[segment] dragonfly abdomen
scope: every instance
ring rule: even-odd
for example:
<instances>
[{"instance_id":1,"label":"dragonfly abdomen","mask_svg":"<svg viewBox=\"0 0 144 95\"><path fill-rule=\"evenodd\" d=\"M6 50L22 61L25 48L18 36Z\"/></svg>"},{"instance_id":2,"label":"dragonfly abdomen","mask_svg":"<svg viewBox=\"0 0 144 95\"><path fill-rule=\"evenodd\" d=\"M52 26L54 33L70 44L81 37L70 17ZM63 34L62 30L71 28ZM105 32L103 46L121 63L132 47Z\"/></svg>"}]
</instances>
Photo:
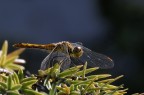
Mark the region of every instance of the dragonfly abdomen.
<instances>
[{"instance_id":1,"label":"dragonfly abdomen","mask_svg":"<svg viewBox=\"0 0 144 95\"><path fill-rule=\"evenodd\" d=\"M12 45L15 47L24 48L36 48L49 50L53 50L54 47L55 49L55 45L53 44L37 44L23 43L20 43Z\"/></svg>"}]
</instances>

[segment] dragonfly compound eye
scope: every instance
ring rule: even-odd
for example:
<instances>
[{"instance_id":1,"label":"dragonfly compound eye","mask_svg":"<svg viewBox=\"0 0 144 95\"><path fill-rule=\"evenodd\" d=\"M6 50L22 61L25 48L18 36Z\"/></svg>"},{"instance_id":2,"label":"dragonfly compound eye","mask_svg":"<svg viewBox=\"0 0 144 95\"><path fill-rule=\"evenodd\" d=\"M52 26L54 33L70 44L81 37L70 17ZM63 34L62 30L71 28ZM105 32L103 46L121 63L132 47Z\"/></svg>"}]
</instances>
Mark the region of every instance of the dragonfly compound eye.
<instances>
[{"instance_id":1,"label":"dragonfly compound eye","mask_svg":"<svg viewBox=\"0 0 144 95\"><path fill-rule=\"evenodd\" d=\"M81 57L83 53L83 51L81 47L74 47L73 52L74 57Z\"/></svg>"}]
</instances>

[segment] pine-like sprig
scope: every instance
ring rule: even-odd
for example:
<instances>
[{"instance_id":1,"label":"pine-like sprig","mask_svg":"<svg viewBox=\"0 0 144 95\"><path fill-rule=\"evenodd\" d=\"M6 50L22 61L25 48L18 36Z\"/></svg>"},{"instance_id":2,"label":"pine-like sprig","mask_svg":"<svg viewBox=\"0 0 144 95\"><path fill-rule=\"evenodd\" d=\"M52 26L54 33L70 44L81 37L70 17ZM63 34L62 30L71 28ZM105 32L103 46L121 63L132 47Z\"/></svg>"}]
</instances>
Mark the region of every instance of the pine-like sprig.
<instances>
[{"instance_id":1,"label":"pine-like sprig","mask_svg":"<svg viewBox=\"0 0 144 95\"><path fill-rule=\"evenodd\" d=\"M122 75L115 78L114 78L109 74L96 74L92 75L91 72L95 72L100 68L96 67L92 68L87 68L87 62L83 65L79 65L69 68L65 70L61 70L61 66L58 62L53 66L50 68L45 69L47 70L38 70L38 74L33 74L27 75L24 73L24 67L19 64L15 64L15 60L18 59L19 55L20 54L25 50L23 49L19 49L9 54L7 54L8 47L8 43L9 42L5 41L0 52L0 94L13 95L122 95L126 94L127 89L124 88L123 85L116 86L112 84L115 80L116 81L122 77L124 76Z\"/></svg>"},{"instance_id":2,"label":"pine-like sprig","mask_svg":"<svg viewBox=\"0 0 144 95\"><path fill-rule=\"evenodd\" d=\"M23 47L22 49L15 50L17 51L12 52L9 54L7 54L8 50L8 42L6 41L5 40L2 46L2 49L0 51L0 69L2 72L2 69L7 70L11 72L13 72L15 70L19 70L20 69L24 70L25 69L24 66L20 65L24 62L18 62L17 64L16 60L19 58L19 54L20 54L24 51Z\"/></svg>"}]
</instances>

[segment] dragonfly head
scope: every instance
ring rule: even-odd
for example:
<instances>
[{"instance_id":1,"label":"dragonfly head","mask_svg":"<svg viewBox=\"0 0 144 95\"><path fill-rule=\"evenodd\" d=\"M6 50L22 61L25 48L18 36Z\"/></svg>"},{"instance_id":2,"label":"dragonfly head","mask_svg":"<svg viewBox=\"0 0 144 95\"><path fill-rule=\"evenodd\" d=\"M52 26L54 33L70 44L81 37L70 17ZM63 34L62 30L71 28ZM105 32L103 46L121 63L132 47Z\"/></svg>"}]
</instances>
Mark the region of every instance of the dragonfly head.
<instances>
[{"instance_id":1,"label":"dragonfly head","mask_svg":"<svg viewBox=\"0 0 144 95\"><path fill-rule=\"evenodd\" d=\"M73 53L73 57L81 57L83 53L83 49L80 47L74 47L72 53Z\"/></svg>"}]
</instances>

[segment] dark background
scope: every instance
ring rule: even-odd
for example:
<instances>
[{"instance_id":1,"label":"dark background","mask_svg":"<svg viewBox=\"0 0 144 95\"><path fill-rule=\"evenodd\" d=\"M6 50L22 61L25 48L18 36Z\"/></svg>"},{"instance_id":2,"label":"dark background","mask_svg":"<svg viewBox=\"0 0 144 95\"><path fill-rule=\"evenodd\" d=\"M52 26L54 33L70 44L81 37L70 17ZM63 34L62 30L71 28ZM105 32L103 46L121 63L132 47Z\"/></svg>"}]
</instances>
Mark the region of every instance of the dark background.
<instances>
[{"instance_id":1,"label":"dark background","mask_svg":"<svg viewBox=\"0 0 144 95\"><path fill-rule=\"evenodd\" d=\"M128 94L139 92L143 92L144 90L144 29L144 0L92 0L58 1L40 1L36 0L33 2L32 0L18 1L10 1L4 0L6 1L0 1L0 44L2 44L4 40L9 40L9 52L16 49L12 47L12 44L21 42L38 43L44 44L45 43L59 42L64 40L74 42L81 42L87 47L97 52L102 53L109 56L113 59L115 63L115 67L112 69L103 71L106 73L111 73L115 77L119 75L126 75L122 79L115 83L117 85L121 84L125 84L125 88L129 88ZM39 69L40 63L47 54L43 52L34 50L27 50L20 56L27 60L26 68L33 73L36 73L36 70Z\"/></svg>"}]
</instances>

